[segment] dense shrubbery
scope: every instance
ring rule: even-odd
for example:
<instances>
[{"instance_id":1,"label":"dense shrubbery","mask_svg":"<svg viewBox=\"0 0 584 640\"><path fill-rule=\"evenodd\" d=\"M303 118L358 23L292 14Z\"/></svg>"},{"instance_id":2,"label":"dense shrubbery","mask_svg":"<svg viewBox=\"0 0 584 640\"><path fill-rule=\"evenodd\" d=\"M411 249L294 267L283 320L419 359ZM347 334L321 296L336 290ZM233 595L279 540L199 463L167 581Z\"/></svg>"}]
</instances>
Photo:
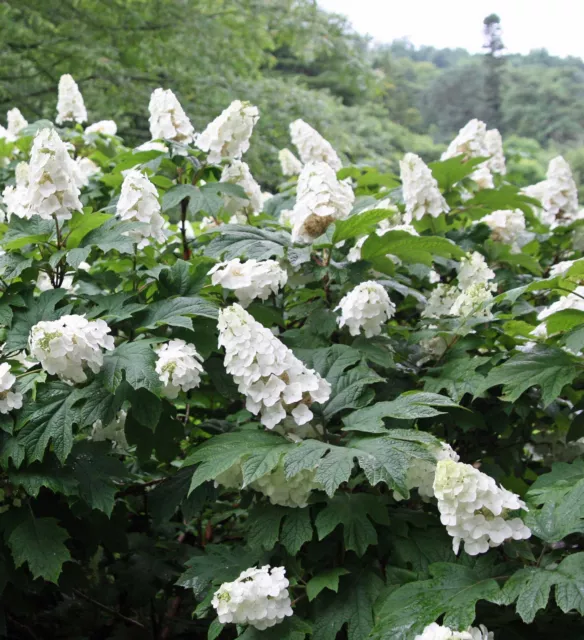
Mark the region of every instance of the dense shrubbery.
<instances>
[{"instance_id":1,"label":"dense shrubbery","mask_svg":"<svg viewBox=\"0 0 584 640\"><path fill-rule=\"evenodd\" d=\"M172 92L155 91L149 106L153 138L134 149L125 147L112 121L86 126L83 99L70 79L62 79L56 127L46 120L30 124L12 110L1 143L4 220L0 243L2 351L0 405L2 635L21 638L191 638L400 640L581 637L583 598L584 468L582 464L583 299L582 222L569 166L557 157L545 178L522 193L507 172L499 135L472 120L430 168L412 152L402 157L399 177L370 167L344 166L332 146L305 122L291 124L295 151L282 154L285 180L275 196L262 192L244 160L258 113L250 104L234 103L203 132L195 131Z\"/></svg>"}]
</instances>

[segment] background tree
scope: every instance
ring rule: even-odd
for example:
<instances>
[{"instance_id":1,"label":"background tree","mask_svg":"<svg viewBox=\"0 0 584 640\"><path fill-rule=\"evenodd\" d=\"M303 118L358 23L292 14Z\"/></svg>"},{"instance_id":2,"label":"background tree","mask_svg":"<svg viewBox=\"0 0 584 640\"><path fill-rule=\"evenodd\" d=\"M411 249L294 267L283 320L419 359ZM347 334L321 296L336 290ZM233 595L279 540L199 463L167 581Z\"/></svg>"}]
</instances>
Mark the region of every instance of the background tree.
<instances>
[{"instance_id":1,"label":"background tree","mask_svg":"<svg viewBox=\"0 0 584 640\"><path fill-rule=\"evenodd\" d=\"M491 14L483 20L483 30L485 41L483 48L487 49L485 57L486 74L485 78L486 118L490 127L501 128L501 93L502 71L504 60L502 53L505 47L502 40L501 23L499 16L496 14Z\"/></svg>"}]
</instances>

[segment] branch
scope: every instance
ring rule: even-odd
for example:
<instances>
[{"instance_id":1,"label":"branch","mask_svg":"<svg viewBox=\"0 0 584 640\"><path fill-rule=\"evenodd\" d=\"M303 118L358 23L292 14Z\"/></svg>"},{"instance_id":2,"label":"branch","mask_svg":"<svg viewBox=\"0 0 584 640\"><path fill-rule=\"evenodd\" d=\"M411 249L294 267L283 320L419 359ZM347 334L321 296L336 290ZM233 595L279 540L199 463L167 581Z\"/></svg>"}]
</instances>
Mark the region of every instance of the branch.
<instances>
[{"instance_id":1,"label":"branch","mask_svg":"<svg viewBox=\"0 0 584 640\"><path fill-rule=\"evenodd\" d=\"M73 589L74 593L81 598L103 610L120 619L134 626L136 626L142 629L146 629L145 625L134 619L126 616L113 609L108 606L101 603L88 596L82 592L77 589Z\"/></svg>"}]
</instances>

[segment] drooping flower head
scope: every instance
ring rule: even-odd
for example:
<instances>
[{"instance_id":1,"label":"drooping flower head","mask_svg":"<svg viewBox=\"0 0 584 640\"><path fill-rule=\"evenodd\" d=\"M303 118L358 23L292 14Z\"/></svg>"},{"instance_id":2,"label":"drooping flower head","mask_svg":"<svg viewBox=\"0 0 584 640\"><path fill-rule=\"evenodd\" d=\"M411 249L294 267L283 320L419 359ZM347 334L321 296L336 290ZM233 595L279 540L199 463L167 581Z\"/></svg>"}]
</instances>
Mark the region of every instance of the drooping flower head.
<instances>
[{"instance_id":1,"label":"drooping flower head","mask_svg":"<svg viewBox=\"0 0 584 640\"><path fill-rule=\"evenodd\" d=\"M7 131L15 140L23 129L28 126L28 123L18 108L13 108L7 112Z\"/></svg>"},{"instance_id":2,"label":"drooping flower head","mask_svg":"<svg viewBox=\"0 0 584 640\"><path fill-rule=\"evenodd\" d=\"M303 164L289 149L285 148L280 150L278 155L281 167L282 173L285 176L291 176L298 175L302 170Z\"/></svg>"},{"instance_id":3,"label":"drooping flower head","mask_svg":"<svg viewBox=\"0 0 584 640\"><path fill-rule=\"evenodd\" d=\"M491 236L494 240L511 246L514 251L519 250L518 242L525 236L526 226L524 213L519 209L513 210L497 210L483 217L480 221L488 226L491 230Z\"/></svg>"},{"instance_id":4,"label":"drooping flower head","mask_svg":"<svg viewBox=\"0 0 584 640\"><path fill-rule=\"evenodd\" d=\"M459 289L464 290L476 284L486 284L495 277L494 271L490 269L483 255L476 251L462 258L458 266L458 285Z\"/></svg>"},{"instance_id":5,"label":"drooping flower head","mask_svg":"<svg viewBox=\"0 0 584 640\"><path fill-rule=\"evenodd\" d=\"M28 175L28 191L26 197L26 205L29 210L27 217L37 215L44 219L54 217L58 220L66 220L71 218L74 211L81 211L83 206L79 198L79 181L78 168L70 156L65 145L53 128L43 128L36 134L31 152Z\"/></svg>"},{"instance_id":6,"label":"drooping flower head","mask_svg":"<svg viewBox=\"0 0 584 640\"><path fill-rule=\"evenodd\" d=\"M190 121L172 90L168 89L157 88L151 95L149 106L150 117L149 119L151 136L153 140L160 139L172 140L178 143L187 144L191 143L193 139L194 129Z\"/></svg>"},{"instance_id":7,"label":"drooping flower head","mask_svg":"<svg viewBox=\"0 0 584 640\"><path fill-rule=\"evenodd\" d=\"M506 175L506 164L501 133L496 129L492 129L485 132L485 144L489 157L488 166L491 172L502 175Z\"/></svg>"},{"instance_id":8,"label":"drooping flower head","mask_svg":"<svg viewBox=\"0 0 584 640\"><path fill-rule=\"evenodd\" d=\"M381 333L383 324L389 320L395 313L396 308L383 286L374 281L367 281L357 286L344 297L335 310L341 310L341 315L338 319L339 327L347 326L351 335L358 335L362 332L369 338Z\"/></svg>"},{"instance_id":9,"label":"drooping flower head","mask_svg":"<svg viewBox=\"0 0 584 640\"><path fill-rule=\"evenodd\" d=\"M246 624L260 630L266 629L280 623L288 616L293 616L288 590L289 582L285 576L285 567L272 567L266 565L259 569L254 567L243 571L235 581L222 584L215 593L211 604L217 612L220 624Z\"/></svg>"},{"instance_id":10,"label":"drooping flower head","mask_svg":"<svg viewBox=\"0 0 584 640\"><path fill-rule=\"evenodd\" d=\"M91 177L100 171L99 166L93 162L90 158L84 157L79 157L74 160L77 166L79 179L78 182L78 186L81 187L87 186Z\"/></svg>"},{"instance_id":11,"label":"drooping flower head","mask_svg":"<svg viewBox=\"0 0 584 640\"><path fill-rule=\"evenodd\" d=\"M99 134L111 136L115 136L117 132L117 125L115 121L111 120L102 120L88 126L85 130L85 134Z\"/></svg>"},{"instance_id":12,"label":"drooping flower head","mask_svg":"<svg viewBox=\"0 0 584 640\"><path fill-rule=\"evenodd\" d=\"M494 634L488 631L484 624L477 627L470 627L464 631L459 631L453 630L448 627L442 626L436 623L432 623L426 626L422 633L415 636L414 640L494 640Z\"/></svg>"},{"instance_id":13,"label":"drooping flower head","mask_svg":"<svg viewBox=\"0 0 584 640\"><path fill-rule=\"evenodd\" d=\"M294 241L312 242L316 238L323 234L326 229L333 221L347 218L351 211L354 200L354 194L351 187L348 183L337 180L334 170L325 162L317 162L304 165L298 180L296 203L291 215L293 222L292 237Z\"/></svg>"},{"instance_id":14,"label":"drooping flower head","mask_svg":"<svg viewBox=\"0 0 584 640\"><path fill-rule=\"evenodd\" d=\"M16 377L11 372L11 366L7 363L2 363L0 366L0 413L5 414L14 409L22 408L23 398L22 393L11 391L16 381Z\"/></svg>"},{"instance_id":15,"label":"drooping flower head","mask_svg":"<svg viewBox=\"0 0 584 640\"><path fill-rule=\"evenodd\" d=\"M327 164L336 172L342 168L342 163L336 152L328 141L324 138L313 128L301 119L298 119L290 124L290 133L292 141L299 153L300 159L303 164L312 163L323 162Z\"/></svg>"},{"instance_id":16,"label":"drooping flower head","mask_svg":"<svg viewBox=\"0 0 584 640\"><path fill-rule=\"evenodd\" d=\"M196 145L199 149L209 152L208 162L216 164L224 159L239 160L245 152L249 149L250 139L253 129L259 118L259 110L248 102L234 101L214 120L206 128L196 139Z\"/></svg>"},{"instance_id":17,"label":"drooping flower head","mask_svg":"<svg viewBox=\"0 0 584 640\"><path fill-rule=\"evenodd\" d=\"M139 249L149 245L151 240L163 242L165 238L163 231L164 219L160 214L161 208L156 188L144 174L136 170L129 170L126 174L122 185L121 194L117 204L117 214L122 220L133 221L141 223L140 228L128 232L129 236L133 238Z\"/></svg>"},{"instance_id":18,"label":"drooping flower head","mask_svg":"<svg viewBox=\"0 0 584 640\"><path fill-rule=\"evenodd\" d=\"M239 214L248 215L256 215L261 212L263 201L261 188L252 175L247 163L235 159L232 163L224 167L221 177L221 182L239 185L243 190L247 197L247 201L236 196L224 195L224 206L227 211L233 215Z\"/></svg>"},{"instance_id":19,"label":"drooping flower head","mask_svg":"<svg viewBox=\"0 0 584 640\"><path fill-rule=\"evenodd\" d=\"M274 260L257 261L253 258L242 264L238 258L215 265L209 272L212 277L212 284L233 290L243 307L247 307L256 298L266 300L270 294L275 294L287 283L287 272L281 268L278 262Z\"/></svg>"},{"instance_id":20,"label":"drooping flower head","mask_svg":"<svg viewBox=\"0 0 584 640\"><path fill-rule=\"evenodd\" d=\"M56 374L62 379L74 382L84 382L87 378L84 368L87 367L96 374L103 364L103 356L102 349L112 350L114 346L113 337L108 335L111 328L101 319L90 321L81 315L66 315L57 320L51 321L41 321L32 327L29 337L29 349L32 356L38 360L43 368L50 374Z\"/></svg>"},{"instance_id":21,"label":"drooping flower head","mask_svg":"<svg viewBox=\"0 0 584 640\"><path fill-rule=\"evenodd\" d=\"M298 425L311 421L313 415L309 407L312 402L324 402L330 397L331 385L313 370L309 369L281 342L266 328L258 322L238 304L234 304L220 312L218 325L219 331L219 345L225 348L225 366L228 373L232 375L240 392L246 396L246 408L254 414L261 414L261 421L269 430L285 419L290 414Z\"/></svg>"},{"instance_id":22,"label":"drooping flower head","mask_svg":"<svg viewBox=\"0 0 584 640\"><path fill-rule=\"evenodd\" d=\"M113 421L104 427L101 420L95 421L92 426L91 440L97 442L110 441L115 449L120 452L124 452L128 449L129 445L126 438L125 431L125 425L127 417L126 411L120 409Z\"/></svg>"},{"instance_id":23,"label":"drooping flower head","mask_svg":"<svg viewBox=\"0 0 584 640\"><path fill-rule=\"evenodd\" d=\"M461 155L463 156L465 160L478 157L488 157L489 153L485 139L487 131L485 123L477 119L472 119L462 128L454 139L449 145L446 151L442 154L441 159L446 160Z\"/></svg>"},{"instance_id":24,"label":"drooping flower head","mask_svg":"<svg viewBox=\"0 0 584 640\"><path fill-rule=\"evenodd\" d=\"M58 98L56 123L61 124L68 122L84 123L87 119L87 114L82 95L77 84L71 75L67 74L61 76L58 87Z\"/></svg>"},{"instance_id":25,"label":"drooping flower head","mask_svg":"<svg viewBox=\"0 0 584 640\"><path fill-rule=\"evenodd\" d=\"M164 394L170 398L176 398L180 391L186 392L200 385L200 377L203 370L201 363L202 359L195 346L180 339L174 339L162 345L157 351L158 357L155 368L160 380L164 385Z\"/></svg>"},{"instance_id":26,"label":"drooping flower head","mask_svg":"<svg viewBox=\"0 0 584 640\"><path fill-rule=\"evenodd\" d=\"M438 188L438 183L427 166L420 157L412 153L407 153L400 163L400 175L402 183L403 196L406 207L406 222L410 222L412 219L419 220L426 214L437 218L441 213L449 212L449 207Z\"/></svg>"},{"instance_id":27,"label":"drooping flower head","mask_svg":"<svg viewBox=\"0 0 584 640\"><path fill-rule=\"evenodd\" d=\"M434 483L434 493L437 499L442 522L453 539L453 548L455 553L459 552L460 543L464 542L466 554L473 555L483 553L509 539L520 540L530 538L531 532L520 518L510 516L509 512L520 510L527 510L525 503L515 494L497 485L494 479L470 465L446 459L438 462Z\"/></svg>"},{"instance_id":28,"label":"drooping flower head","mask_svg":"<svg viewBox=\"0 0 584 640\"><path fill-rule=\"evenodd\" d=\"M28 188L29 182L28 178L29 172L29 165L25 162L20 162L17 166L15 172L15 180L16 184L14 186L10 185L6 186L2 194L8 217L15 215L22 218L30 217L32 214L28 206Z\"/></svg>"}]
</instances>

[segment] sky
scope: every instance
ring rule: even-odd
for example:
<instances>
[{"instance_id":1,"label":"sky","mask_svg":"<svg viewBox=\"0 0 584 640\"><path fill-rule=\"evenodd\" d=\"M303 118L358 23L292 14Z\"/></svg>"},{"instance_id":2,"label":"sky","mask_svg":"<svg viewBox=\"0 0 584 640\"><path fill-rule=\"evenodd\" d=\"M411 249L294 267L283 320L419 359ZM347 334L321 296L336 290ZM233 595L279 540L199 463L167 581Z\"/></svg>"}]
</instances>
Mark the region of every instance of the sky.
<instances>
[{"instance_id":1,"label":"sky","mask_svg":"<svg viewBox=\"0 0 584 640\"><path fill-rule=\"evenodd\" d=\"M509 53L528 53L531 49L546 48L552 55L584 57L584 38L582 34L584 23L584 0L317 0L321 8L346 15L359 33L371 35L376 42L390 42L395 39L407 37L415 45L430 45L439 48L465 48L473 52L480 51L483 42L482 31L482 21L488 14L495 13L500 16L503 30L503 40Z\"/></svg>"}]
</instances>

